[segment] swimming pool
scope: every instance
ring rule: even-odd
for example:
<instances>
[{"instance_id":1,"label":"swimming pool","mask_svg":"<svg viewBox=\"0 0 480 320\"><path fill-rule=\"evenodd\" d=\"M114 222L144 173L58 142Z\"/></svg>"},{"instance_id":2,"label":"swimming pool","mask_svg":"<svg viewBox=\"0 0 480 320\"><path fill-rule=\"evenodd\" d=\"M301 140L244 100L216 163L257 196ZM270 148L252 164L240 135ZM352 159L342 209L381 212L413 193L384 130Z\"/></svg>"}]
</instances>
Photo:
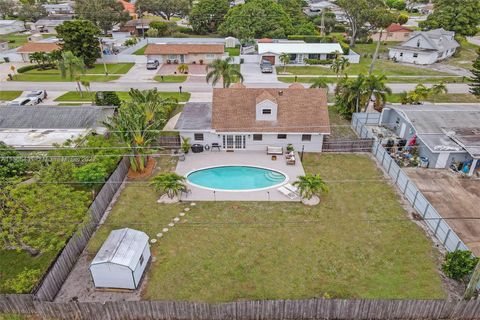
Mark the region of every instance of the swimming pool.
<instances>
[{"instance_id":1,"label":"swimming pool","mask_svg":"<svg viewBox=\"0 0 480 320\"><path fill-rule=\"evenodd\" d=\"M187 175L188 182L196 186L207 189L227 191L243 191L270 188L281 184L287 180L287 176L284 174L274 170L264 168L249 166L219 166L215 167L202 169L192 172Z\"/></svg>"}]
</instances>

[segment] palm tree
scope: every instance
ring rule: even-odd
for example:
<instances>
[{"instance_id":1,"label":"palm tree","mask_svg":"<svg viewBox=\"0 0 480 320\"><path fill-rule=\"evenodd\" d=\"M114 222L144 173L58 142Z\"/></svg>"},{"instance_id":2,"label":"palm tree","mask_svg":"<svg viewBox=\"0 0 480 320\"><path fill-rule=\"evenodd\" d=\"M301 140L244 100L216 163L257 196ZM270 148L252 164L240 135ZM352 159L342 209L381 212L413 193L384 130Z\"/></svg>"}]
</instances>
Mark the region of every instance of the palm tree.
<instances>
[{"instance_id":1,"label":"palm tree","mask_svg":"<svg viewBox=\"0 0 480 320\"><path fill-rule=\"evenodd\" d=\"M62 79L68 78L71 81L76 80L80 95L82 95L82 90L78 73L85 74L85 66L84 62L81 58L77 57L70 51L62 52L62 59L58 61L58 65L61 75Z\"/></svg>"},{"instance_id":2,"label":"palm tree","mask_svg":"<svg viewBox=\"0 0 480 320\"><path fill-rule=\"evenodd\" d=\"M177 68L177 71L182 74L188 73L189 69L188 65L184 63L180 64Z\"/></svg>"},{"instance_id":3,"label":"palm tree","mask_svg":"<svg viewBox=\"0 0 480 320\"><path fill-rule=\"evenodd\" d=\"M382 75L377 76L375 75L369 75L365 80L365 100L366 102L364 106L363 110L366 110L373 97L374 99L374 109L380 112L385 105L387 101L387 95L391 94L392 90L386 85L386 80L387 80L386 76Z\"/></svg>"},{"instance_id":4,"label":"palm tree","mask_svg":"<svg viewBox=\"0 0 480 320\"><path fill-rule=\"evenodd\" d=\"M226 60L219 59L215 59L212 63L208 64L206 68L207 72L206 79L207 83L211 81L214 87L217 83L221 78L223 82L223 88L227 88L233 83L237 81L243 82L243 77L239 70L237 70L236 66L232 64L233 60L230 56Z\"/></svg>"},{"instance_id":5,"label":"palm tree","mask_svg":"<svg viewBox=\"0 0 480 320\"><path fill-rule=\"evenodd\" d=\"M290 62L291 58L289 54L285 53L283 53L279 56L279 60L283 63L284 67L283 73L284 72L285 74L286 70L286 65Z\"/></svg>"},{"instance_id":6,"label":"palm tree","mask_svg":"<svg viewBox=\"0 0 480 320\"><path fill-rule=\"evenodd\" d=\"M442 94L447 94L448 92L447 86L445 85L444 81L442 81L437 84L435 84L430 88L429 93L432 97L432 102L435 103L435 99L437 95Z\"/></svg>"},{"instance_id":7,"label":"palm tree","mask_svg":"<svg viewBox=\"0 0 480 320\"><path fill-rule=\"evenodd\" d=\"M150 184L158 191L163 194L167 194L167 196L171 199L179 195L180 192L186 189L185 181L185 177L184 177L172 172L164 173L158 175L153 178Z\"/></svg>"},{"instance_id":8,"label":"palm tree","mask_svg":"<svg viewBox=\"0 0 480 320\"><path fill-rule=\"evenodd\" d=\"M297 186L300 195L305 199L309 200L316 196L317 197L323 192L328 192L328 187L319 174L307 174L304 176L299 176L297 181L294 182L293 185Z\"/></svg>"},{"instance_id":9,"label":"palm tree","mask_svg":"<svg viewBox=\"0 0 480 320\"><path fill-rule=\"evenodd\" d=\"M409 93L411 103L415 104L419 104L427 98L430 92L430 88L429 90L425 85L421 84L418 84L415 88L414 90Z\"/></svg>"},{"instance_id":10,"label":"palm tree","mask_svg":"<svg viewBox=\"0 0 480 320\"><path fill-rule=\"evenodd\" d=\"M328 83L325 78L319 77L317 77L312 83L310 86L310 88L319 88L326 89L327 93L329 89Z\"/></svg>"},{"instance_id":11,"label":"palm tree","mask_svg":"<svg viewBox=\"0 0 480 320\"><path fill-rule=\"evenodd\" d=\"M93 100L93 98L90 91L90 81L86 80L81 80L80 82L81 84L86 90L92 98Z\"/></svg>"},{"instance_id":12,"label":"palm tree","mask_svg":"<svg viewBox=\"0 0 480 320\"><path fill-rule=\"evenodd\" d=\"M340 57L335 59L330 67L336 74L338 79L338 77L340 72L343 72L350 64L349 60L344 57Z\"/></svg>"}]
</instances>

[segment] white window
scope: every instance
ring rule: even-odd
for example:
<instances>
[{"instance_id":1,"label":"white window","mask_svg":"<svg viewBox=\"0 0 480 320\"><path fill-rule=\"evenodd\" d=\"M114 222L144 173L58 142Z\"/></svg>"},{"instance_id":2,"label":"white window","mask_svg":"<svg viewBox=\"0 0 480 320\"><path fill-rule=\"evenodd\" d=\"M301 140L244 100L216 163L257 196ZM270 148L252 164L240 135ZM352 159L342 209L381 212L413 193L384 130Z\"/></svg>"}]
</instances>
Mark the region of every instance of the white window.
<instances>
[{"instance_id":1,"label":"white window","mask_svg":"<svg viewBox=\"0 0 480 320\"><path fill-rule=\"evenodd\" d=\"M311 135L309 134L303 134L302 137L302 141L311 141Z\"/></svg>"},{"instance_id":2,"label":"white window","mask_svg":"<svg viewBox=\"0 0 480 320\"><path fill-rule=\"evenodd\" d=\"M283 139L281 140L287 139L287 135L285 134L278 134L277 137L277 139Z\"/></svg>"},{"instance_id":3,"label":"white window","mask_svg":"<svg viewBox=\"0 0 480 320\"><path fill-rule=\"evenodd\" d=\"M253 140L256 141L262 141L263 139L263 138L262 134L253 134Z\"/></svg>"},{"instance_id":4,"label":"white window","mask_svg":"<svg viewBox=\"0 0 480 320\"><path fill-rule=\"evenodd\" d=\"M204 139L204 134L202 133L195 133L194 136L194 140L199 141L203 141Z\"/></svg>"},{"instance_id":5,"label":"white window","mask_svg":"<svg viewBox=\"0 0 480 320\"><path fill-rule=\"evenodd\" d=\"M177 55L168 55L168 59L170 60L174 60L177 59Z\"/></svg>"}]
</instances>

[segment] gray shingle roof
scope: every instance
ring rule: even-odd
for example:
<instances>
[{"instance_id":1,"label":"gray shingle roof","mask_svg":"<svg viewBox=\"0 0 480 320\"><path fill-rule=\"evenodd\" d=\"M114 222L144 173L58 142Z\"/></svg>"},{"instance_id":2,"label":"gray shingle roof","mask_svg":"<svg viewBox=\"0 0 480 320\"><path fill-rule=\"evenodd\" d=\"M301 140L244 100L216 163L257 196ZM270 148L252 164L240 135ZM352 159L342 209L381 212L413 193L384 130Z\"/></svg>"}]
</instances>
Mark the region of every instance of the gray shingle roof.
<instances>
[{"instance_id":1,"label":"gray shingle roof","mask_svg":"<svg viewBox=\"0 0 480 320\"><path fill-rule=\"evenodd\" d=\"M101 122L105 120L113 114L115 107L81 106L45 106L0 106L0 129L79 129L92 128L102 126Z\"/></svg>"},{"instance_id":2,"label":"gray shingle roof","mask_svg":"<svg viewBox=\"0 0 480 320\"><path fill-rule=\"evenodd\" d=\"M421 31L413 32L409 40L419 35L423 36L435 49L442 52L451 49L456 48L460 46L458 42L454 39L455 33L451 31L447 31L442 28L426 31Z\"/></svg>"},{"instance_id":3,"label":"gray shingle roof","mask_svg":"<svg viewBox=\"0 0 480 320\"><path fill-rule=\"evenodd\" d=\"M175 130L207 130L211 129L212 113L212 103L186 103L180 116L175 126Z\"/></svg>"}]
</instances>

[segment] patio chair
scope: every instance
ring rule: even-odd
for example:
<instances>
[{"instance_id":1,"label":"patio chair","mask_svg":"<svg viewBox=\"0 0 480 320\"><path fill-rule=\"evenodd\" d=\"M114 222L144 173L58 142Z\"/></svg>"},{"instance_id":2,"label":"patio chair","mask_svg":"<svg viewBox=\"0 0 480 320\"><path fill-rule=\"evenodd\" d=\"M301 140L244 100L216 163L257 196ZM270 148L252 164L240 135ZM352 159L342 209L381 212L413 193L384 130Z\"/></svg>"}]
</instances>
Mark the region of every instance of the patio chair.
<instances>
[{"instance_id":1,"label":"patio chair","mask_svg":"<svg viewBox=\"0 0 480 320\"><path fill-rule=\"evenodd\" d=\"M221 147L220 147L219 143L212 143L211 147L211 151L214 151L212 150L217 149L219 151L221 151Z\"/></svg>"},{"instance_id":2,"label":"patio chair","mask_svg":"<svg viewBox=\"0 0 480 320\"><path fill-rule=\"evenodd\" d=\"M289 165L294 165L296 164L296 160L294 156L286 160L286 164Z\"/></svg>"},{"instance_id":3,"label":"patio chair","mask_svg":"<svg viewBox=\"0 0 480 320\"><path fill-rule=\"evenodd\" d=\"M288 153L285 155L286 160L287 159L292 159L290 158L294 157L294 152L292 151Z\"/></svg>"},{"instance_id":4,"label":"patio chair","mask_svg":"<svg viewBox=\"0 0 480 320\"><path fill-rule=\"evenodd\" d=\"M277 189L277 190L290 199L293 199L291 200L298 198L298 195L295 193L289 190L283 186L282 186Z\"/></svg>"}]
</instances>

